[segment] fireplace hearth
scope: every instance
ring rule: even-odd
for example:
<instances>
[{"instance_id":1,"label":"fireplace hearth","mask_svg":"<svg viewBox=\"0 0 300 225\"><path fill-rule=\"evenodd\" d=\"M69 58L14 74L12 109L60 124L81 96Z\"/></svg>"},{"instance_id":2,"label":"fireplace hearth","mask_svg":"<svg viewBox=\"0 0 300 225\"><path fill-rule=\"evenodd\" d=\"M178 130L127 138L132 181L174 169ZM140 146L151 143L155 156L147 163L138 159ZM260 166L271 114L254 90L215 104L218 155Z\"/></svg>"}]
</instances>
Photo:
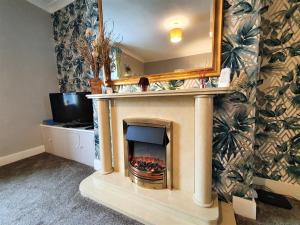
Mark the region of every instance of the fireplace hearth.
<instances>
[{"instance_id":1,"label":"fireplace hearth","mask_svg":"<svg viewBox=\"0 0 300 225\"><path fill-rule=\"evenodd\" d=\"M124 136L125 164L125 175L129 177L131 181L142 187L155 189L172 188L172 147L171 141L172 136L171 129L172 125L170 121L155 119L126 119L123 123Z\"/></svg>"}]
</instances>

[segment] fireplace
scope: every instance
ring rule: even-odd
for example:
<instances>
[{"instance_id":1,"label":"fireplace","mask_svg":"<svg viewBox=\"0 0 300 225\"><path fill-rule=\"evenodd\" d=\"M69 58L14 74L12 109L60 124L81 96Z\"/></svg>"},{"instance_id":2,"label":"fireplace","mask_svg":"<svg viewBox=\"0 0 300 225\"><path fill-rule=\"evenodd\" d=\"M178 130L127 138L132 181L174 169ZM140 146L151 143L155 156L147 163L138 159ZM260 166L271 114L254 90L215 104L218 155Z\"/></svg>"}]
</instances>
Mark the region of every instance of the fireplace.
<instances>
[{"instance_id":1,"label":"fireplace","mask_svg":"<svg viewBox=\"0 0 300 225\"><path fill-rule=\"evenodd\" d=\"M160 189L168 188L172 190L172 123L169 121L157 119L127 119L123 120L124 142L124 157L125 175L129 177L132 182L145 188Z\"/></svg>"}]
</instances>

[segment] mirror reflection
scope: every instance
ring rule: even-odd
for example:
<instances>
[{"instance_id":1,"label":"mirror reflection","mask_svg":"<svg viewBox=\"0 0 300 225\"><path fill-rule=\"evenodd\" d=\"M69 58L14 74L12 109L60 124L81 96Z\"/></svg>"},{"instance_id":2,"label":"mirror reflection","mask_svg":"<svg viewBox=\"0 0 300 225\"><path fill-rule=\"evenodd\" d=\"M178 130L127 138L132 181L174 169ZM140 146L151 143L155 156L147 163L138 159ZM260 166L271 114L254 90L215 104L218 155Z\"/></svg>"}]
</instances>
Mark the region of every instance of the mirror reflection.
<instances>
[{"instance_id":1,"label":"mirror reflection","mask_svg":"<svg viewBox=\"0 0 300 225\"><path fill-rule=\"evenodd\" d=\"M191 71L199 69L208 68L212 67L212 46L213 42L212 37L213 24L212 9L212 0L115 0L103 0L103 11L104 21L108 30L112 30L121 40L119 48L114 50L116 64L111 78L114 80L135 76Z\"/></svg>"}]
</instances>

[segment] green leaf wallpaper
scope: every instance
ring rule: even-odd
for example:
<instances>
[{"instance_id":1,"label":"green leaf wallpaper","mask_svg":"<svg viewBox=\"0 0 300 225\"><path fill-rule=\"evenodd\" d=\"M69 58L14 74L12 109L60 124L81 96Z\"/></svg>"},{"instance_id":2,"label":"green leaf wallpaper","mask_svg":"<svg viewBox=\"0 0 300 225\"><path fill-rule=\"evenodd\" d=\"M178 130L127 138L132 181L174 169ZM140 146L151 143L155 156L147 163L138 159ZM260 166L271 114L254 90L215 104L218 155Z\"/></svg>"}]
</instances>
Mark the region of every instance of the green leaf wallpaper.
<instances>
[{"instance_id":1,"label":"green leaf wallpaper","mask_svg":"<svg viewBox=\"0 0 300 225\"><path fill-rule=\"evenodd\" d=\"M261 71L258 77L259 83L257 90L257 100L255 146L255 155L262 163L257 165L255 174L261 177L299 185L300 181L300 107L300 28L299 24L300 20L300 1L289 0L273 1L269 0L263 2L264 7L269 9L263 15L261 19L261 38L260 43Z\"/></svg>"},{"instance_id":2,"label":"green leaf wallpaper","mask_svg":"<svg viewBox=\"0 0 300 225\"><path fill-rule=\"evenodd\" d=\"M300 17L299 13L300 1L288 0L277 1L267 0L224 0L224 19L222 45L222 68L229 67L232 71L231 75L232 83L236 90L233 94L226 96L216 96L214 103L213 177L213 187L223 201L230 201L233 195L249 198L253 196L253 176L258 176L290 183L299 184L300 170L300 131L299 116L300 98L300 41L296 39L300 36L299 25ZM55 45L55 51L57 56L58 78L61 91L82 91L89 90L88 78L91 73L71 43L75 39L82 35L87 27L97 28L97 4L91 0L78 0L52 15L53 21ZM200 87L200 79L188 79L154 83L149 86L151 91L170 90ZM123 85L114 87L115 92L135 92L139 90L137 85ZM206 86L211 87L216 87L218 78L206 79ZM96 159L100 156L98 145L99 138L96 131L95 137L96 143ZM94 109L95 119L95 128L97 128L96 108Z\"/></svg>"},{"instance_id":3,"label":"green leaf wallpaper","mask_svg":"<svg viewBox=\"0 0 300 225\"><path fill-rule=\"evenodd\" d=\"M98 8L97 1L91 0L76 0L75 2L52 14L53 31L55 46L55 52L57 60L58 77L59 87L61 92L78 91L89 91L90 88L88 80L92 77L92 72L88 66L84 63L84 59L80 55L76 48L75 43L78 38L84 36L86 28L91 28L95 32L91 37L91 41L96 38L96 35L98 31Z\"/></svg>"}]
</instances>

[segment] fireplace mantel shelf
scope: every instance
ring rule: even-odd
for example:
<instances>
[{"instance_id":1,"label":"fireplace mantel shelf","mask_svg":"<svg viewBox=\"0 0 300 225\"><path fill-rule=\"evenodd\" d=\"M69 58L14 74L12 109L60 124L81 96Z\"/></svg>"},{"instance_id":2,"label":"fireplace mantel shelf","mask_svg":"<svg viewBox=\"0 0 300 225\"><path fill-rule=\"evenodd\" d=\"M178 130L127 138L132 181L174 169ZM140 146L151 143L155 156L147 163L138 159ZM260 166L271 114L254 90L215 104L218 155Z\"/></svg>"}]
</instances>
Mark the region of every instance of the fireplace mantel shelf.
<instances>
[{"instance_id":1,"label":"fireplace mantel shelf","mask_svg":"<svg viewBox=\"0 0 300 225\"><path fill-rule=\"evenodd\" d=\"M157 97L178 96L191 96L206 95L210 95L227 94L231 93L235 90L232 88L205 88L201 89L197 88L192 88L194 89L183 89L175 90L157 91L137 92L122 93L106 94L94 94L88 95L86 96L90 99L108 99L129 98L133 98L152 97Z\"/></svg>"}]
</instances>

